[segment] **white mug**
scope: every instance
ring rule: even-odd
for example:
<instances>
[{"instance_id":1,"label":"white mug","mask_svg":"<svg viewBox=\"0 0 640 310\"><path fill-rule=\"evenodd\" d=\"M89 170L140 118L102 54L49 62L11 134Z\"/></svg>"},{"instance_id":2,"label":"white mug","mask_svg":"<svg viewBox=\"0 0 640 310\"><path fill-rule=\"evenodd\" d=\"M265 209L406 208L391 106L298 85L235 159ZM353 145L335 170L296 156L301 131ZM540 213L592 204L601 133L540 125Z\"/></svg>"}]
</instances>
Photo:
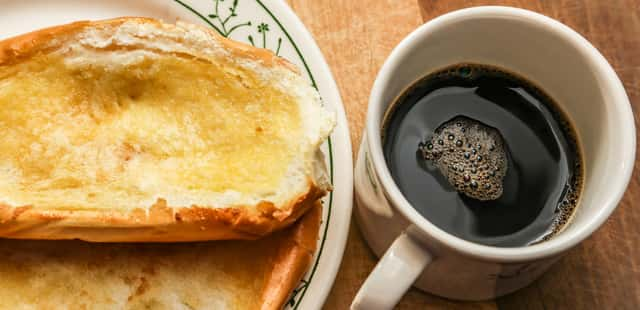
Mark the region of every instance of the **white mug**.
<instances>
[{"instance_id":1,"label":"white mug","mask_svg":"<svg viewBox=\"0 0 640 310\"><path fill-rule=\"evenodd\" d=\"M553 264L563 254L593 233L610 215L622 197L632 174L636 146L634 121L628 98L619 79L608 62L587 40L560 22L533 12L515 8L486 6L459 10L431 20L414 31L394 49L379 72L371 92L365 130L355 169L356 203L356 218L366 240L376 254L382 257L359 291L352 305L352 309L388 309L393 307L412 284L425 291L448 298L463 300L486 300L510 293L531 283ZM383 156L381 134L383 116L394 99L416 80L437 69L461 62L468 62L499 66L525 77L541 87L559 104L574 124L582 149L585 164L584 187L573 218L564 230L547 241L530 246L509 248L486 246L461 239L438 228L413 208L393 181Z\"/></svg>"}]
</instances>

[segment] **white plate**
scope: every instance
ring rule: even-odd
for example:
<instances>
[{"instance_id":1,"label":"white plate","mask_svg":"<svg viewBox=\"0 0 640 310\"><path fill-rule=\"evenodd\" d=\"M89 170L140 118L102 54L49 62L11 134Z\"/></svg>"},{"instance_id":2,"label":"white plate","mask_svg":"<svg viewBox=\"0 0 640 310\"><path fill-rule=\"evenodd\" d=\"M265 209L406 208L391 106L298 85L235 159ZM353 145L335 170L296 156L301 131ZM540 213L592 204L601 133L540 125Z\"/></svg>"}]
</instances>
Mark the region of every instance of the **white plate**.
<instances>
[{"instance_id":1,"label":"white plate","mask_svg":"<svg viewBox=\"0 0 640 310\"><path fill-rule=\"evenodd\" d=\"M329 142L323 146L331 172L331 177L335 188L331 196L326 199L317 254L311 268L294 292L286 309L317 309L321 308L332 286L341 261L347 237L352 205L352 155L347 123L337 86L321 53L310 34L289 7L280 0L152 0L130 1L126 0L82 1L66 0L48 1L0 0L0 39L5 38L45 27L80 20L91 20L125 16L145 16L159 18L169 22L181 20L216 28L220 33L234 39L270 49L297 65L301 71L319 90L325 104L337 112L338 124Z\"/></svg>"}]
</instances>

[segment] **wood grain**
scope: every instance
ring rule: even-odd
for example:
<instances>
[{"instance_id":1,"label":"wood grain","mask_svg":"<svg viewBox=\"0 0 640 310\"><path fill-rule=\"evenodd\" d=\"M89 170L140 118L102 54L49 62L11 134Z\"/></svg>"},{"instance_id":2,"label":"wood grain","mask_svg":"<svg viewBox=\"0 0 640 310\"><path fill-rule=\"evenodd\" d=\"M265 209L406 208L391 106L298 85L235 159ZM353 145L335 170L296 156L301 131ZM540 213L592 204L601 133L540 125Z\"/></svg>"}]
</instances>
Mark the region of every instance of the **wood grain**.
<instances>
[{"instance_id":1,"label":"wood grain","mask_svg":"<svg viewBox=\"0 0 640 310\"><path fill-rule=\"evenodd\" d=\"M640 0L505 0L501 1L461 0L387 0L368 1L347 0L287 0L313 34L328 61L339 86L347 113L355 153L358 149L364 122L369 92L377 71L394 46L407 34L422 23L444 13L461 8L479 5L506 5L524 8L543 13L568 25L590 40L604 55L614 67L624 84L632 103L637 121L640 111ZM586 241L572 250L541 278L529 287L495 301L468 303L451 301L427 294L414 289L407 293L399 304L397 309L640 309L640 208L635 207L633 202L640 199L640 178L637 164L629 188L619 207L602 228ZM325 309L347 309L360 286L377 261L364 242L356 224L352 223L346 251L341 268L331 293L325 305Z\"/></svg>"}]
</instances>

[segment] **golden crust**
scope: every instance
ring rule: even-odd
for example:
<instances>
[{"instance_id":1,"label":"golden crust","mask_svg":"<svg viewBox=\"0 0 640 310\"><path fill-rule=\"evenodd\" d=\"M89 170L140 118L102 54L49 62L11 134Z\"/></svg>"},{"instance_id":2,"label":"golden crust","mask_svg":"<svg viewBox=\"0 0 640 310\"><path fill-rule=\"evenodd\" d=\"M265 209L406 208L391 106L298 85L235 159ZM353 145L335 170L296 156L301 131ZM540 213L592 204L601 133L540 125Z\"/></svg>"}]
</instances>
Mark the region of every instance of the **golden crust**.
<instances>
[{"instance_id":1,"label":"golden crust","mask_svg":"<svg viewBox=\"0 0 640 310\"><path fill-rule=\"evenodd\" d=\"M73 38L73 36L87 27L100 27L111 28L119 26L126 22L133 22L141 25L145 24L162 25L160 21L151 18L139 17L121 17L112 19L96 21L79 21L68 24L46 28L0 41L0 65L9 65L31 56L40 52L45 52L63 45L65 41ZM268 50L254 47L250 45L228 39L220 35L214 30L203 27L201 29L223 46L224 49L235 56L259 61L268 66L280 66L285 67L295 72L298 72L297 68L292 64Z\"/></svg>"},{"instance_id":2,"label":"golden crust","mask_svg":"<svg viewBox=\"0 0 640 310\"><path fill-rule=\"evenodd\" d=\"M317 240L320 226L322 211L322 207L320 203L316 203L302 219L291 230L286 233L286 239L281 241L279 250L274 263L273 268L266 278L266 284L261 296L260 310L281 309L287 300L291 292L299 283L304 274L308 269L310 265L317 246Z\"/></svg>"},{"instance_id":3,"label":"golden crust","mask_svg":"<svg viewBox=\"0 0 640 310\"><path fill-rule=\"evenodd\" d=\"M23 239L45 239L49 240L76 239L94 242L176 242L237 239L256 239L291 224L307 211L313 203L325 195L326 191L310 183L309 191L279 209L269 202L260 203L254 211L252 206L241 206L217 208L195 206L183 208L169 207L162 199L147 210L141 208L129 211L75 210L71 211L59 210L45 210L26 206L14 207L0 204L0 237Z\"/></svg>"},{"instance_id":4,"label":"golden crust","mask_svg":"<svg viewBox=\"0 0 640 310\"><path fill-rule=\"evenodd\" d=\"M13 206L0 202L0 237L23 239L78 239L95 242L173 242L232 239L255 239L291 224L304 214L314 202L326 194L327 189L309 179L307 191L282 206L276 206L269 202L262 202L255 206L237 206L227 207L205 206L167 206L165 199L159 199L150 207L142 206L131 211L105 210L50 210L28 206ZM162 25L159 21L147 18L126 17L95 22L83 21L44 29L5 40L0 42L0 66L11 65L39 53L43 53L61 46L86 27L114 27L127 22ZM296 71L293 65L269 51L226 39L210 29L202 28L213 38L234 56L256 60L267 66L280 66Z\"/></svg>"}]
</instances>

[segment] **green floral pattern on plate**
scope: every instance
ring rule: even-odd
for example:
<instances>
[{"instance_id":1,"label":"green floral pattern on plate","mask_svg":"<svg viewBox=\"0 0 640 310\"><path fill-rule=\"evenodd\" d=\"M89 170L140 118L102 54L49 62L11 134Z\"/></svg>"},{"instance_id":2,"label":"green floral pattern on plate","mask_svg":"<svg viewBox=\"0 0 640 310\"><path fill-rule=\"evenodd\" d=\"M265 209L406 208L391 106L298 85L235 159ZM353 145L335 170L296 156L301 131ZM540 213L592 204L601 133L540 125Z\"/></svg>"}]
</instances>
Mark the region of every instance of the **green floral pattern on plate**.
<instances>
[{"instance_id":1,"label":"green floral pattern on plate","mask_svg":"<svg viewBox=\"0 0 640 310\"><path fill-rule=\"evenodd\" d=\"M243 23L229 24L232 18L237 17L237 13L236 12L238 4L238 0L234 0L232 4L226 8L230 12L225 16L223 16L224 12L226 11L223 3L226 2L223 0L214 0L215 4L213 13L207 15L214 23L213 28L226 38L235 30L239 28L252 25L251 20ZM221 10L221 2L223 6Z\"/></svg>"},{"instance_id":2,"label":"green floral pattern on plate","mask_svg":"<svg viewBox=\"0 0 640 310\"><path fill-rule=\"evenodd\" d=\"M228 37L236 30L245 27L249 27L253 25L251 21L237 22L235 20L238 15L237 11L239 2L239 0L234 0L230 5L228 0L214 0L213 13L206 15L209 19L209 24L219 33L224 37ZM268 40L269 24L261 21L256 27L259 39L261 37L261 45L256 45L256 41L252 35L248 35L247 38L248 42L252 45L264 48L269 48L267 44ZM270 48L277 55L279 55L282 43L282 38L278 36L275 48Z\"/></svg>"}]
</instances>

